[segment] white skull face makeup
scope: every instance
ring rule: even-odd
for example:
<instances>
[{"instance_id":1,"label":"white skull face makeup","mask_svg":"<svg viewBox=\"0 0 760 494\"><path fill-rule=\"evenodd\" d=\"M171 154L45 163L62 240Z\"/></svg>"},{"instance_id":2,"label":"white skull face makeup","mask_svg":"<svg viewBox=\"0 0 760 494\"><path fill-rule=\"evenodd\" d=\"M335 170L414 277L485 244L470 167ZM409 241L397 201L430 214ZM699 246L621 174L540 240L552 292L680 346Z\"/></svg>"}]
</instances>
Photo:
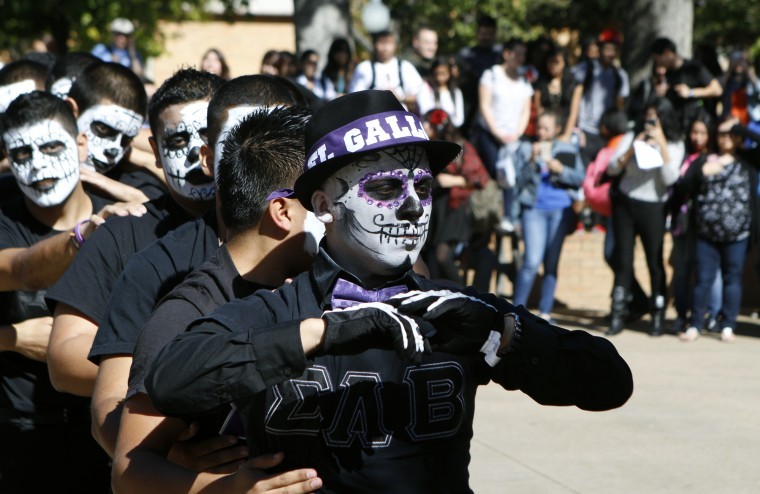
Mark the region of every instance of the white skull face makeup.
<instances>
[{"instance_id":1,"label":"white skull face makeup","mask_svg":"<svg viewBox=\"0 0 760 494\"><path fill-rule=\"evenodd\" d=\"M313 212L307 211L305 217L304 223L305 241L304 249L306 253L313 257L317 255L319 250L319 243L324 235L325 233L325 225L317 219Z\"/></svg>"},{"instance_id":2,"label":"white skull face makeup","mask_svg":"<svg viewBox=\"0 0 760 494\"><path fill-rule=\"evenodd\" d=\"M214 198L215 190L215 184L213 178L205 175L202 170L200 160L200 148L206 141L207 113L208 101L199 101L185 105L178 113L176 121L165 122L163 134L157 141L164 172L170 186L182 196L197 201L208 201Z\"/></svg>"},{"instance_id":3,"label":"white skull face makeup","mask_svg":"<svg viewBox=\"0 0 760 494\"><path fill-rule=\"evenodd\" d=\"M9 84L0 87L0 113L4 113L9 105L19 96L35 91L36 85L34 81L29 79Z\"/></svg>"},{"instance_id":4,"label":"white skull face makeup","mask_svg":"<svg viewBox=\"0 0 760 494\"><path fill-rule=\"evenodd\" d=\"M143 120L142 116L132 111L116 105L96 105L86 110L77 120L79 131L85 133L88 139L88 156L85 165L101 173L105 174L118 164L130 148L131 141L140 130Z\"/></svg>"},{"instance_id":5,"label":"white skull face makeup","mask_svg":"<svg viewBox=\"0 0 760 494\"><path fill-rule=\"evenodd\" d=\"M51 86L50 91L53 95L65 100L67 97L75 80L67 77L62 77L54 82Z\"/></svg>"},{"instance_id":6,"label":"white skull face makeup","mask_svg":"<svg viewBox=\"0 0 760 494\"><path fill-rule=\"evenodd\" d=\"M431 191L433 179L426 154L422 148L413 146L402 146L383 150L365 157L335 173L325 184L325 189L334 201L330 208L335 222L335 241L341 244L353 257L376 274L397 273L401 268L408 269L415 262L427 237L432 207Z\"/></svg>"},{"instance_id":7,"label":"white skull face makeup","mask_svg":"<svg viewBox=\"0 0 760 494\"><path fill-rule=\"evenodd\" d=\"M59 122L53 120L40 122L23 127L10 129L2 136L7 150L12 172L24 194L35 204L43 208L57 206L66 201L79 181L79 168L78 151L75 138L68 133Z\"/></svg>"},{"instance_id":8,"label":"white skull face makeup","mask_svg":"<svg viewBox=\"0 0 760 494\"><path fill-rule=\"evenodd\" d=\"M218 136L214 145L214 175L216 179L217 172L224 148L224 141L226 137L233 128L247 116L254 112L257 108L265 108L260 106L252 106L242 105L240 106L232 107L227 110L227 118L221 126Z\"/></svg>"}]
</instances>

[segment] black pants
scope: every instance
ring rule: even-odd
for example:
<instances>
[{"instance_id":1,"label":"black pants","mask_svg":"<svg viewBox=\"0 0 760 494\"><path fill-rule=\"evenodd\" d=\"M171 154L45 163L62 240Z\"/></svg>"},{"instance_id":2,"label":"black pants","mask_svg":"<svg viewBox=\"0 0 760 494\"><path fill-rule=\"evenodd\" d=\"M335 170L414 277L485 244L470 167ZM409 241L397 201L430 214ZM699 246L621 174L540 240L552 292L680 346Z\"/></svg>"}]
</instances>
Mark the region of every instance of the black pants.
<instances>
[{"instance_id":1,"label":"black pants","mask_svg":"<svg viewBox=\"0 0 760 494\"><path fill-rule=\"evenodd\" d=\"M639 235L644 249L651 282L651 296L666 294L666 284L663 260L663 245L665 230L665 217L666 211L665 204L640 201L618 194L613 201L613 223L615 238L615 286L622 286L630 290L633 277L633 269L635 238Z\"/></svg>"},{"instance_id":2,"label":"black pants","mask_svg":"<svg viewBox=\"0 0 760 494\"><path fill-rule=\"evenodd\" d=\"M92 437L90 424L60 424L42 425L22 424L0 424L0 493L11 494L45 493L49 492L78 494L85 493L105 494L110 492L110 474L109 459Z\"/></svg>"}]
</instances>

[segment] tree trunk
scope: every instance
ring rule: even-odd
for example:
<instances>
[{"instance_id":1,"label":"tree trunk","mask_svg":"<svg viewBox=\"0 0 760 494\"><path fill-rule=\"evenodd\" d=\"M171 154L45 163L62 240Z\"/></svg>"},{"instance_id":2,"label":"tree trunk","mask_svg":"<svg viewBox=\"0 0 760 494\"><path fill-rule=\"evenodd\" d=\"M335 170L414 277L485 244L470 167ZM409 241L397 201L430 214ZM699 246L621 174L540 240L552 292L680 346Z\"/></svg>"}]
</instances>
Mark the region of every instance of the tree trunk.
<instances>
[{"instance_id":1,"label":"tree trunk","mask_svg":"<svg viewBox=\"0 0 760 494\"><path fill-rule=\"evenodd\" d=\"M625 40L623 51L623 65L628 71L633 86L648 75L651 69L650 45L657 37L667 37L674 41L680 55L686 58L690 58L692 53L692 44L694 9L694 0L633 0L627 12L624 34Z\"/></svg>"},{"instance_id":2,"label":"tree trunk","mask_svg":"<svg viewBox=\"0 0 760 494\"><path fill-rule=\"evenodd\" d=\"M353 45L351 38L351 20L349 8L349 0L294 0L294 18L296 33L296 46L299 54L308 49L314 49L320 56L319 71L324 67L330 45L335 38L344 37Z\"/></svg>"}]
</instances>

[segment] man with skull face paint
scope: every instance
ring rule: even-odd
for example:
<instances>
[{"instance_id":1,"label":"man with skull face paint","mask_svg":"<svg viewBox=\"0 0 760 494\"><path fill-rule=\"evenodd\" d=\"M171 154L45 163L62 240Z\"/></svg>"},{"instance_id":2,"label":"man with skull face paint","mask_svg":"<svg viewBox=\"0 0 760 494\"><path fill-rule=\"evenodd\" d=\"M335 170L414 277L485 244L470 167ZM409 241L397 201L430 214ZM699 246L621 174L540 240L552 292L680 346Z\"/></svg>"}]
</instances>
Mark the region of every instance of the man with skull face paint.
<instances>
[{"instance_id":1,"label":"man with skull face paint","mask_svg":"<svg viewBox=\"0 0 760 494\"><path fill-rule=\"evenodd\" d=\"M207 213L213 204L211 200L200 201L182 195L172 187L167 195L146 203L147 214L140 218L127 218L110 221L83 248L82 254L47 294L47 300L56 315L51 341L51 351L48 364L53 382L59 389L85 396L91 395L97 368L87 359L97 328L104 320L109 298L117 280L133 255L170 231ZM177 128L182 109L198 104L207 105L211 94L223 83L218 77L190 69L180 71L162 85L162 90L155 95L151 104L150 122L155 135L162 136L165 128ZM156 163L168 169L156 146ZM212 230L211 237L216 244L217 233ZM136 307L127 306L125 310L137 311ZM119 71L129 70L117 65Z\"/></svg>"},{"instance_id":2,"label":"man with skull face paint","mask_svg":"<svg viewBox=\"0 0 760 494\"><path fill-rule=\"evenodd\" d=\"M216 198L217 208L197 220L184 225L145 248L132 259L116 282L103 318L90 348L88 359L97 365L97 378L93 394L93 413L96 437L110 453L113 449L120 406L126 393L128 374L137 337L157 303L190 272L217 254L222 240L229 235L224 217L224 211L246 211L262 200L255 194L246 192L260 186L260 180L240 178L236 189L228 185L224 193ZM209 109L209 137L217 142L217 151L212 156L204 146L207 161L217 161L217 155L222 154L224 141L221 137L237 124L237 120L257 108L295 105L302 102L292 84L283 79L257 75L238 78L227 82L218 89L209 102L204 102ZM166 89L157 91L156 106L152 105L149 112L152 118L158 113L164 114L164 129L170 128L172 133L180 126L175 121L168 123L166 115L184 116L184 111L172 111L172 106L158 112L165 105L159 104ZM243 166L235 161L229 160L234 170ZM197 103L191 103L179 109L192 108ZM161 125L155 129L161 136ZM213 175L219 167L214 165ZM206 134L205 125L201 131Z\"/></svg>"},{"instance_id":3,"label":"man with skull face paint","mask_svg":"<svg viewBox=\"0 0 760 494\"><path fill-rule=\"evenodd\" d=\"M306 127L306 170L296 183L296 195L326 226L326 235L313 268L274 292L260 291L246 299L231 302L206 318L200 319L163 349L146 381L147 389L159 411L179 415L209 410L221 403L235 402L246 422L249 445L256 452L284 451L282 470L312 466L324 481L323 492L468 492L469 449L476 387L491 380L510 390L520 389L541 404L574 405L586 410L605 410L623 405L633 390L629 367L607 340L583 332L563 330L493 295L448 291L410 271L424 240L430 212L429 181L460 152L457 144L428 140L417 117L405 111L390 92L368 91L348 95L325 104Z\"/></svg>"},{"instance_id":4,"label":"man with skull face paint","mask_svg":"<svg viewBox=\"0 0 760 494\"><path fill-rule=\"evenodd\" d=\"M107 458L99 451L90 434L89 405L87 400L56 392L51 385L45 363L52 318L44 303L45 289L57 280L75 256L79 248L108 215L118 210L104 199L85 193L79 178L80 153L86 152L84 139L78 138L74 116L64 102L52 95L37 91L19 97L10 105L3 118L2 141L10 159L12 172L23 194L5 204L0 217L0 376L0 492L9 493L59 490L94 491L106 489L108 485ZM42 451L51 461L41 464L38 457ZM145 208L139 204L136 211Z\"/></svg>"},{"instance_id":5,"label":"man with skull face paint","mask_svg":"<svg viewBox=\"0 0 760 494\"><path fill-rule=\"evenodd\" d=\"M142 127L147 105L147 97L142 82L132 71L116 63L93 63L84 69L73 84L66 100L77 115L78 128L88 139L88 155L83 164L82 179L88 186L119 200L136 200L145 201L158 198L166 192L164 184L150 171L132 164L129 160L132 142Z\"/></svg>"}]
</instances>

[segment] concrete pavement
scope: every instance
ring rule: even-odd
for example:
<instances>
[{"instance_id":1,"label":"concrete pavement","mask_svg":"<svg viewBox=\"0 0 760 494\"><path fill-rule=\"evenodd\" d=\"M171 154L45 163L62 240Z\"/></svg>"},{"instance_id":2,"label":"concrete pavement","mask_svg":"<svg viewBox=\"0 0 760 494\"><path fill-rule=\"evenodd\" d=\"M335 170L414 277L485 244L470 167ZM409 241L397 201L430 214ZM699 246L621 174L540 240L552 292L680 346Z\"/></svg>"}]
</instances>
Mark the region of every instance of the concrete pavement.
<instances>
[{"instance_id":1,"label":"concrete pavement","mask_svg":"<svg viewBox=\"0 0 760 494\"><path fill-rule=\"evenodd\" d=\"M477 494L530 493L648 493L760 493L760 324L743 318L734 344L723 343L715 336L703 336L694 343L682 343L673 335L651 338L645 332L646 322L638 324L639 331L625 331L611 340L632 368L635 389L632 398L622 408L607 412L585 412L576 408L540 406L520 392L508 392L494 384L482 387L477 395L471 467L471 486ZM603 327L603 321L576 314L565 318L560 314L558 320L565 327Z\"/></svg>"}]
</instances>

